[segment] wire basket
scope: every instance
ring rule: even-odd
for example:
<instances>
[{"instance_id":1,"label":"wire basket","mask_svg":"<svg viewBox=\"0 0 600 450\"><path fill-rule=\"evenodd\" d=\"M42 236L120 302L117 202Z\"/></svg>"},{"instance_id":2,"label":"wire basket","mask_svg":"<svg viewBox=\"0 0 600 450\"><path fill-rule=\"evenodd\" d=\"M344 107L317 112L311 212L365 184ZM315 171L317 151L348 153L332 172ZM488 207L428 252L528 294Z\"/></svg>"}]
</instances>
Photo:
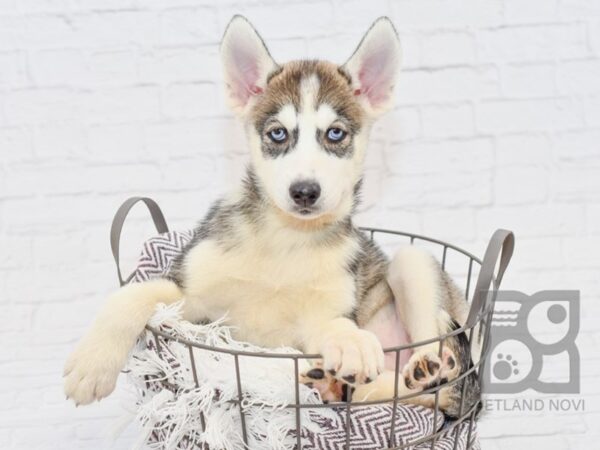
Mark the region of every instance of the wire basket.
<instances>
[{"instance_id":1,"label":"wire basket","mask_svg":"<svg viewBox=\"0 0 600 450\"><path fill-rule=\"evenodd\" d=\"M160 354L161 342L174 342L187 347L195 385L199 386L194 357L194 349L227 354L234 358L238 399L233 401L239 410L241 433L244 443L248 446L248 435L242 378L240 368L240 358L279 358L291 360L294 368L295 384L295 402L286 406L295 411L296 439L296 449L302 450L302 427L300 411L304 408L343 408L348 418L356 408L386 404L391 404L391 422L386 449L425 448L435 449L440 436L454 436L451 448L456 449L459 441L459 434L467 429L466 443L463 448L471 449L477 447L477 441L472 432L478 413L481 409L481 399L471 404L465 404L466 378L476 376L481 387L483 381L484 367L490 351L490 331L495 299L504 273L510 261L514 247L514 235L510 231L498 229L492 236L482 259L465 250L444 241L412 233L366 227L361 229L373 240L377 240L384 249L390 250L399 244L422 245L439 257L442 269L449 273L458 284L462 285L466 301L470 303L470 310L465 324L448 333L429 340L383 349L386 354L393 354L395 359L395 393L399 382L403 381L400 364L400 353L436 342L441 356L445 341L464 332L471 343L474 338L479 340L481 351L478 361L455 378L428 388L423 391L380 401L352 402L350 397L347 402L308 404L301 402L299 390L300 360L313 360L322 357L316 354L295 354L240 351L210 346L178 337L147 325L146 330L153 335L156 350ZM437 424L443 413L438 410L440 390L456 383L460 383L461 394L459 411L456 418L446 422L443 428L434 427L431 433L416 440L397 444L395 437L397 405L418 395L434 394L435 403L433 424ZM111 232L111 246L116 264L120 285L125 284L132 280L135 272L125 279L122 277L119 262L119 240L124 221L130 209L138 202L144 202L150 211L157 231L162 234L169 231L162 213L157 204L149 198L135 197L126 201L117 212L113 221ZM348 450L361 448L352 446L350 428L351 420L345 420L345 443L343 448ZM178 387L161 380L162 387L174 392ZM195 448L206 449L206 445L198 444ZM201 417L202 428L205 427L204 417ZM153 435L150 439L159 440L158 435Z\"/></svg>"}]
</instances>

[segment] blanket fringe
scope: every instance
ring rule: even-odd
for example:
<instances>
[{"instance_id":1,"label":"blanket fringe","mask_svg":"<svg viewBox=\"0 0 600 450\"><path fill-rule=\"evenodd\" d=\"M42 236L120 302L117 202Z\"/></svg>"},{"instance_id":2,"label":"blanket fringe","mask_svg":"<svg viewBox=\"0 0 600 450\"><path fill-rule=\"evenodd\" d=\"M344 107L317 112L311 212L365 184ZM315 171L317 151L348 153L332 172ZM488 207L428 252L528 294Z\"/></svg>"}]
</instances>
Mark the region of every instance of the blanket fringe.
<instances>
[{"instance_id":1,"label":"blanket fringe","mask_svg":"<svg viewBox=\"0 0 600 450\"><path fill-rule=\"evenodd\" d=\"M196 386L189 347L170 339L164 339L146 331L133 351L127 368L129 380L135 388L136 419L141 425L142 431L134 449L147 445L154 449L208 449L243 450L247 448L243 438L234 357L225 353L193 348L195 371L198 381ZM296 409L285 407L295 403L295 376L293 359L267 358L239 356L239 363L244 413L249 447L278 450L293 450L296 442ZM160 304L149 323L152 327L166 332L172 336L207 345L241 351L299 354L297 350L287 347L268 349L235 340L232 336L232 327L224 325L225 318L203 325L198 325L182 320L182 302L166 306ZM319 432L322 428L310 418L323 418L336 422L337 416L328 408L300 409L302 431ZM301 384L300 389L300 402L306 404L322 404L317 392ZM307 366L306 360L299 359L301 371Z\"/></svg>"}]
</instances>

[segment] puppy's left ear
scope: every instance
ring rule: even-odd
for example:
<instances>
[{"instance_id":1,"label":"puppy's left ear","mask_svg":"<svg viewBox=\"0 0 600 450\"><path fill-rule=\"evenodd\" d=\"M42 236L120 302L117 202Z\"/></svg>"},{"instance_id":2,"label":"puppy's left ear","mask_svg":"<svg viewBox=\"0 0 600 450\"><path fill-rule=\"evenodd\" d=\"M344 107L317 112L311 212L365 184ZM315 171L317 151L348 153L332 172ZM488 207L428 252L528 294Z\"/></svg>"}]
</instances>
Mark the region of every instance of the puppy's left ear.
<instances>
[{"instance_id":1,"label":"puppy's left ear","mask_svg":"<svg viewBox=\"0 0 600 450\"><path fill-rule=\"evenodd\" d=\"M393 92L401 57L400 43L396 30L388 17L381 17L375 21L362 39L354 53L342 67L351 78L355 95L359 96L366 108L372 115L376 116L384 112L388 109L393 98Z\"/></svg>"},{"instance_id":2,"label":"puppy's left ear","mask_svg":"<svg viewBox=\"0 0 600 450\"><path fill-rule=\"evenodd\" d=\"M266 87L266 81L269 73L278 67L270 55L261 37L247 19L237 14L232 19L227 27L221 43L221 56L224 72L227 91L231 106L236 113L243 115L253 97L260 95Z\"/></svg>"}]
</instances>

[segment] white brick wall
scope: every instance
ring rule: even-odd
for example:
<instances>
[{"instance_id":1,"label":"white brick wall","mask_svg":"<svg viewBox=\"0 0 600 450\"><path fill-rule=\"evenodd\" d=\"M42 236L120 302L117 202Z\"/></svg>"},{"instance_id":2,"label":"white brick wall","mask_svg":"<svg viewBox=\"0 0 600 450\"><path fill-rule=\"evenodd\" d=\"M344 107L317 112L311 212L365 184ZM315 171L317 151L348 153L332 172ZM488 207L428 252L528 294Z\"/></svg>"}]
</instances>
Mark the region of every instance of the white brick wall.
<instances>
[{"instance_id":1,"label":"white brick wall","mask_svg":"<svg viewBox=\"0 0 600 450\"><path fill-rule=\"evenodd\" d=\"M116 282L107 239L111 217L123 198L136 194L152 195L161 203L173 228L188 228L240 172L246 157L242 132L224 106L218 52L218 39L232 13L245 13L262 32L279 60L309 56L344 61L370 22L378 15L391 15L403 40L405 69L398 84L398 105L374 130L368 161L365 199L360 222L431 234L481 253L488 237L497 226L514 229L519 243L504 286L529 292L555 288L581 289L583 314L580 339L586 413L490 413L481 423L484 449L591 448L599 438L600 314L600 103L600 3L596 0L310 0L231 0L219 2L203 0L0 0L0 387L0 449L127 448L134 441L132 428L112 443L105 438L121 413L123 390L100 404L78 409L65 401L61 389L61 369L64 359ZM141 209L126 228L125 258L130 264L142 239L152 232Z\"/></svg>"}]
</instances>

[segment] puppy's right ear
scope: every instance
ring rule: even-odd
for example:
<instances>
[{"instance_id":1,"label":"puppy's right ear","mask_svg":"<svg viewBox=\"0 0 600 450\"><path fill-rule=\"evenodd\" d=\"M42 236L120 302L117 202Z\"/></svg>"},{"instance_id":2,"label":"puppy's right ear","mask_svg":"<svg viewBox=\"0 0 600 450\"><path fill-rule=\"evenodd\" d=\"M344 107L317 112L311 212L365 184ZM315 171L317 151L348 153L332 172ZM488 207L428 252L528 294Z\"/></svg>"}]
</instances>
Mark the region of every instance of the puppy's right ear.
<instances>
[{"instance_id":1,"label":"puppy's right ear","mask_svg":"<svg viewBox=\"0 0 600 450\"><path fill-rule=\"evenodd\" d=\"M253 97L261 95L266 87L268 74L278 67L270 55L262 39L247 19L237 14L232 19L226 29L221 44L221 57L224 69L225 80L228 97L232 108L236 113L242 115L246 112L247 108Z\"/></svg>"}]
</instances>

